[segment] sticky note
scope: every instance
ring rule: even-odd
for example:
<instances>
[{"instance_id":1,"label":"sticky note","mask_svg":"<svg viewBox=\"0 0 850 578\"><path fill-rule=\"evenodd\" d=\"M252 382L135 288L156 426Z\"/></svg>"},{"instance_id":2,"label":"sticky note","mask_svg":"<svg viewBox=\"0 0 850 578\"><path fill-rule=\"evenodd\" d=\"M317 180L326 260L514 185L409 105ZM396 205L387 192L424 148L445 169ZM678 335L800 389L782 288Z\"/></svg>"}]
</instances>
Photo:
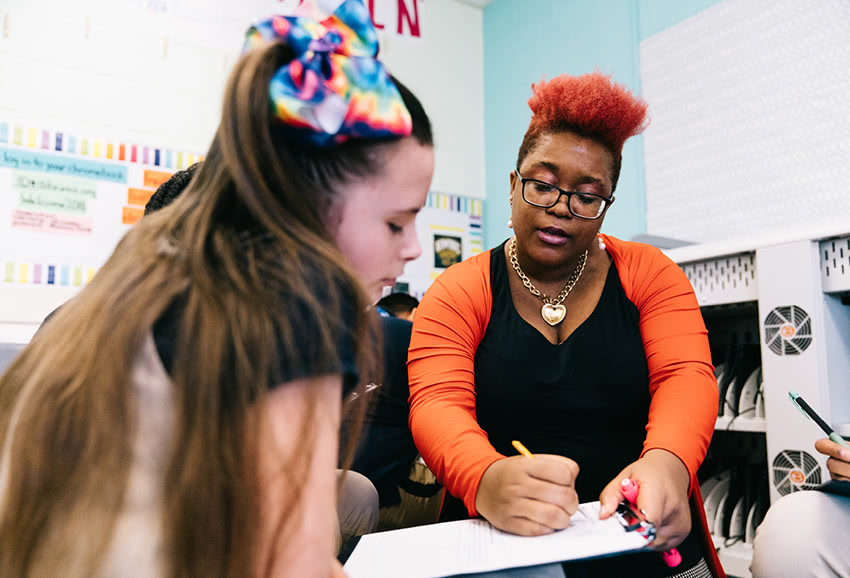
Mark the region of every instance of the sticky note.
<instances>
[{"instance_id":1,"label":"sticky note","mask_svg":"<svg viewBox=\"0 0 850 578\"><path fill-rule=\"evenodd\" d=\"M128 188L128 197L127 204L129 205L144 206L153 194L155 192L149 189L133 188Z\"/></svg>"},{"instance_id":2,"label":"sticky note","mask_svg":"<svg viewBox=\"0 0 850 578\"><path fill-rule=\"evenodd\" d=\"M124 206L122 209L122 224L132 225L139 221L144 214L144 209L136 207Z\"/></svg>"},{"instance_id":3,"label":"sticky note","mask_svg":"<svg viewBox=\"0 0 850 578\"><path fill-rule=\"evenodd\" d=\"M145 170L144 173L143 186L155 189L172 177L172 173L168 172L151 170Z\"/></svg>"}]
</instances>

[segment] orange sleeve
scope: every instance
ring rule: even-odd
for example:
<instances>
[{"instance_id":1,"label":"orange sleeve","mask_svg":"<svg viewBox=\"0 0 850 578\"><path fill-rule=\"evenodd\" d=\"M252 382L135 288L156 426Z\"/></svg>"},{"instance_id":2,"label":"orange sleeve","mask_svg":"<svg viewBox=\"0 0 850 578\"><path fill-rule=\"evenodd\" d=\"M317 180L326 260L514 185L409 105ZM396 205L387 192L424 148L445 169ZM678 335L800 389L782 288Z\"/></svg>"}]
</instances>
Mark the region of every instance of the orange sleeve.
<instances>
[{"instance_id":1,"label":"orange sleeve","mask_svg":"<svg viewBox=\"0 0 850 578\"><path fill-rule=\"evenodd\" d=\"M408 357L410 396L409 424L416 445L429 468L452 495L462 499L472 517L476 515L475 500L480 479L491 464L504 457L493 448L477 421L474 368L474 356L488 323L492 307L492 295L490 289L490 252L487 251L450 268L435 280L424 296L416 312Z\"/></svg>"},{"instance_id":2,"label":"orange sleeve","mask_svg":"<svg viewBox=\"0 0 850 578\"><path fill-rule=\"evenodd\" d=\"M684 272L659 250L651 246L620 241L606 236L606 240L616 263L626 295L637 307L640 313L640 329L648 364L651 401L643 453L656 448L664 449L679 457L689 471L693 487L697 471L705 456L715 427L718 404L718 393L706 330L695 294Z\"/></svg>"}]
</instances>

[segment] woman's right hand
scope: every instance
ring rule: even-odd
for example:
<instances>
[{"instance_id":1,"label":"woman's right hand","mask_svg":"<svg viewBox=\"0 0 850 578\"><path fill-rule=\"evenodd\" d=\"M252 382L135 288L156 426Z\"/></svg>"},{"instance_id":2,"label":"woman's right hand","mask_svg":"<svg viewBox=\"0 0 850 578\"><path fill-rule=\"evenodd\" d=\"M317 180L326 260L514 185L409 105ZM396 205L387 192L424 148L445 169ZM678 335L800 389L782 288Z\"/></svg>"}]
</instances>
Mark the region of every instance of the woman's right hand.
<instances>
[{"instance_id":1,"label":"woman's right hand","mask_svg":"<svg viewBox=\"0 0 850 578\"><path fill-rule=\"evenodd\" d=\"M561 456L545 454L535 454L533 458L521 456L508 457L494 462L485 472L479 484L475 505L477 511L495 527L506 532L528 536L542 535L565 528L569 525L570 516L576 512L578 507L578 498L575 488L575 480L579 471L578 465L571 459Z\"/></svg>"},{"instance_id":2,"label":"woman's right hand","mask_svg":"<svg viewBox=\"0 0 850 578\"><path fill-rule=\"evenodd\" d=\"M833 480L839 480L850 481L850 449L842 446L828 438L818 439L815 446L818 452L829 457L827 465Z\"/></svg>"}]
</instances>

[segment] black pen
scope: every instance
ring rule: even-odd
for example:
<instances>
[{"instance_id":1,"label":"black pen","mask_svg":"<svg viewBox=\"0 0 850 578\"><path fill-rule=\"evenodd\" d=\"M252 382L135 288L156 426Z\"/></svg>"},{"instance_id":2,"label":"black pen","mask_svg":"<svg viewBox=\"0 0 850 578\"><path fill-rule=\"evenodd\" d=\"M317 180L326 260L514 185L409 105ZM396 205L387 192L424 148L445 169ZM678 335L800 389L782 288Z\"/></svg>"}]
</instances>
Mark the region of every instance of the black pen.
<instances>
[{"instance_id":1,"label":"black pen","mask_svg":"<svg viewBox=\"0 0 850 578\"><path fill-rule=\"evenodd\" d=\"M842 446L850 449L850 445L837 433L814 411L804 399L795 392L789 391L789 396L791 400L804 415L816 422L819 427L826 433L829 439Z\"/></svg>"}]
</instances>

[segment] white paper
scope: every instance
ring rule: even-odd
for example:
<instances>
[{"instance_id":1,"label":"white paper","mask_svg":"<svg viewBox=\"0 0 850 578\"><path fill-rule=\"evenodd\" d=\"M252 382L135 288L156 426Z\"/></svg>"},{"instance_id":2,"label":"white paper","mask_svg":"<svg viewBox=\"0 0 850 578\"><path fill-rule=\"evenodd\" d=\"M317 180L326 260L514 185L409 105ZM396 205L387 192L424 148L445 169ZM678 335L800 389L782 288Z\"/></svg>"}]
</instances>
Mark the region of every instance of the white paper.
<instances>
[{"instance_id":1,"label":"white paper","mask_svg":"<svg viewBox=\"0 0 850 578\"><path fill-rule=\"evenodd\" d=\"M635 532L626 532L616 517L599 520L599 501L580 504L579 511L571 519L568 529L537 537L526 537L505 533L494 528L485 520L477 519L435 524L366 535L362 537L344 567L349 578L432 578L477 572L482 572L602 556L646 547L646 540Z\"/></svg>"}]
</instances>

